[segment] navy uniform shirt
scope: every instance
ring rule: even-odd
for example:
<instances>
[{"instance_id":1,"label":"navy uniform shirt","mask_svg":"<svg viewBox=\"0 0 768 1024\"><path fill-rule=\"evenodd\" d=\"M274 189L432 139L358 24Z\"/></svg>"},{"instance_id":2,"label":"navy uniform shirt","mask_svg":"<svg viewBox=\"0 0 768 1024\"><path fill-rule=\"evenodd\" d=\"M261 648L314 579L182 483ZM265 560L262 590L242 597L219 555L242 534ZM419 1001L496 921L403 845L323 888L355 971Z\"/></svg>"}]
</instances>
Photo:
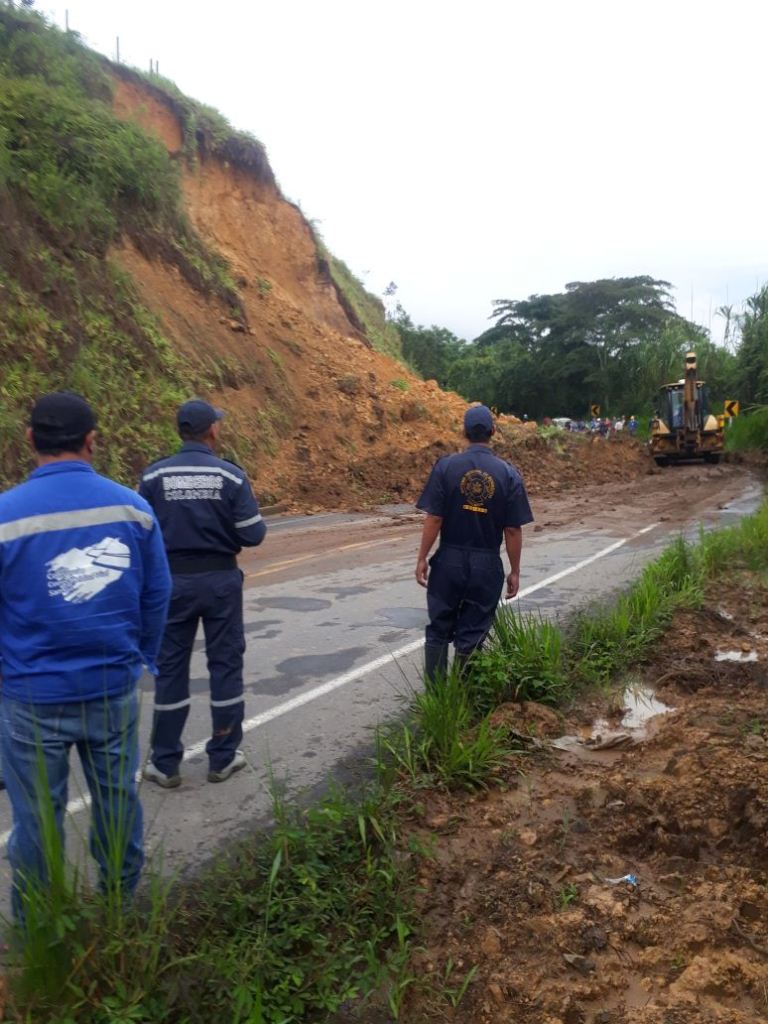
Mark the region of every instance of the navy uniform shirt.
<instances>
[{"instance_id":1,"label":"navy uniform shirt","mask_svg":"<svg viewBox=\"0 0 768 1024\"><path fill-rule=\"evenodd\" d=\"M534 521L521 475L514 467L495 455L487 445L473 443L465 451L440 458L435 465L417 505L419 509L443 519L440 537L442 545L499 551L505 527L519 527Z\"/></svg>"},{"instance_id":2,"label":"navy uniform shirt","mask_svg":"<svg viewBox=\"0 0 768 1024\"><path fill-rule=\"evenodd\" d=\"M206 445L196 442L185 442L177 454L153 463L144 472L139 489L140 495L148 501L157 516L169 556L234 556L244 547L261 544L267 529L244 471L235 464L220 458Z\"/></svg>"}]
</instances>

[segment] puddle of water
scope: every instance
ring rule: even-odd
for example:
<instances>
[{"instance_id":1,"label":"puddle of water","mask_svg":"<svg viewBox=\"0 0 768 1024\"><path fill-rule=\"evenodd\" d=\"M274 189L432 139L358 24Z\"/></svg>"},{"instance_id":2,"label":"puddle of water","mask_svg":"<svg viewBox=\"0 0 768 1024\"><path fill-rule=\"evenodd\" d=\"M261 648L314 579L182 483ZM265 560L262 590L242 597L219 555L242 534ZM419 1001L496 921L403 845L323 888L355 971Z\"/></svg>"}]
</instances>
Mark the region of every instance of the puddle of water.
<instances>
[{"instance_id":1,"label":"puddle of water","mask_svg":"<svg viewBox=\"0 0 768 1024\"><path fill-rule=\"evenodd\" d=\"M726 662L749 663L757 662L758 655L756 650L752 649L748 651L738 650L718 650L715 656L715 662Z\"/></svg>"},{"instance_id":2,"label":"puddle of water","mask_svg":"<svg viewBox=\"0 0 768 1024\"><path fill-rule=\"evenodd\" d=\"M636 730L644 728L652 718L671 712L673 708L658 700L652 689L640 687L635 689L627 690L624 696L624 713L622 717L621 724L624 729Z\"/></svg>"},{"instance_id":3,"label":"puddle of water","mask_svg":"<svg viewBox=\"0 0 768 1024\"><path fill-rule=\"evenodd\" d=\"M569 735L558 738L552 745L558 749L574 752L599 751L618 751L626 747L631 746L647 737L649 723L657 717L669 713L675 709L661 702L652 690L646 687L627 688L623 696L623 708L620 720L613 724L606 719L597 719L580 735Z\"/></svg>"}]
</instances>

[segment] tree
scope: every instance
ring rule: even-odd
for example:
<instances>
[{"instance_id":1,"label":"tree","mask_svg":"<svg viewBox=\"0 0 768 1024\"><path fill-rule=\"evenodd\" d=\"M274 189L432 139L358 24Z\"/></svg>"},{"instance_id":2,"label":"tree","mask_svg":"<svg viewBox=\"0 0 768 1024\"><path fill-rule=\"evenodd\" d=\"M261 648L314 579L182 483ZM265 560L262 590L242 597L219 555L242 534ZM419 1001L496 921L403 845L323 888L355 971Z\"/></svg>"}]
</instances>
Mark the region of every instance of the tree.
<instances>
[{"instance_id":1,"label":"tree","mask_svg":"<svg viewBox=\"0 0 768 1024\"><path fill-rule=\"evenodd\" d=\"M434 325L428 328L422 326L416 327L404 309L398 304L394 320L401 337L403 355L410 365L425 379L435 379L442 388L448 386L450 367L460 356L466 344L449 330Z\"/></svg>"},{"instance_id":2,"label":"tree","mask_svg":"<svg viewBox=\"0 0 768 1024\"><path fill-rule=\"evenodd\" d=\"M612 407L620 389L615 365L633 348L659 334L670 321L682 319L675 313L668 282L641 275L636 277L603 279L592 282L573 282L566 285L565 292L552 295L534 295L523 301L495 300L493 316L498 327L509 327L512 336L527 336L530 344L543 353L548 350L564 363L556 377L575 376L591 389L592 394L583 396L580 405L585 406L590 398L597 398L606 409Z\"/></svg>"},{"instance_id":3,"label":"tree","mask_svg":"<svg viewBox=\"0 0 768 1024\"><path fill-rule=\"evenodd\" d=\"M768 403L768 285L746 300L744 313L738 317L741 340L736 352L737 364L735 382L740 400L745 403Z\"/></svg>"},{"instance_id":4,"label":"tree","mask_svg":"<svg viewBox=\"0 0 768 1024\"><path fill-rule=\"evenodd\" d=\"M734 313L734 306L731 304L724 304L717 308L715 315L725 319L724 334L724 344L728 346L732 336L732 332L737 325Z\"/></svg>"},{"instance_id":5,"label":"tree","mask_svg":"<svg viewBox=\"0 0 768 1024\"><path fill-rule=\"evenodd\" d=\"M407 359L424 377L432 377L472 401L481 401L507 412L533 417L585 415L590 402L598 402L607 413L643 415L652 411L660 385L682 376L685 350L696 349L702 374L709 383L714 400L725 398L733 387L737 360L725 347L713 343L704 329L678 315L672 306L669 283L646 276L569 283L563 292L495 302L492 317L496 323L468 345L445 329L416 327L400 306L396 320ZM751 324L761 308L757 302L745 322ZM768 362L766 358L766 392L768 396ZM768 346L768 320L764 335Z\"/></svg>"}]
</instances>

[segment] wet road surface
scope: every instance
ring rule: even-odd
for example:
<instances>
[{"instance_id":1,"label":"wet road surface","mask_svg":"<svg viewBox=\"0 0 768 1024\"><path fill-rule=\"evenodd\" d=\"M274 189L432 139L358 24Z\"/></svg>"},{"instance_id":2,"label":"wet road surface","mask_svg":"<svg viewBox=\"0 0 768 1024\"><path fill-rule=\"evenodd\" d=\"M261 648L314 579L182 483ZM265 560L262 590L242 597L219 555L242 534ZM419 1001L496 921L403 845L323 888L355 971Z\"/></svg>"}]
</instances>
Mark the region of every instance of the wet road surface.
<instances>
[{"instance_id":1,"label":"wet road surface","mask_svg":"<svg viewBox=\"0 0 768 1024\"><path fill-rule=\"evenodd\" d=\"M210 726L204 642L198 638L192 664L192 706L184 737L188 747L181 788L166 792L151 784L142 783L149 857L162 851L164 868L181 872L203 862L232 837L269 818L271 777L291 796L312 792L332 777L354 778L365 772L375 727L400 712L411 688L419 685L423 629L426 622L425 593L412 579L421 518L408 507L397 506L371 517L342 514L274 520L262 549L244 555L246 654L246 729L243 745L250 766L221 785L208 784L204 749ZM693 536L702 522L707 527L733 522L759 505L762 485L741 472L712 476L690 488L691 475L649 481L642 497L628 495L596 512L573 514L580 507L577 499L533 503L539 527L526 527L519 608L563 618L582 605L623 588L680 530ZM67 832L71 856L76 856L86 837L88 816L81 775L73 771ZM142 682L142 739L146 748L151 720L152 683ZM0 839L5 847L11 820L6 794L0 797ZM7 907L8 862L0 861L0 911ZM647 496L654 487L662 492L655 503Z\"/></svg>"}]
</instances>

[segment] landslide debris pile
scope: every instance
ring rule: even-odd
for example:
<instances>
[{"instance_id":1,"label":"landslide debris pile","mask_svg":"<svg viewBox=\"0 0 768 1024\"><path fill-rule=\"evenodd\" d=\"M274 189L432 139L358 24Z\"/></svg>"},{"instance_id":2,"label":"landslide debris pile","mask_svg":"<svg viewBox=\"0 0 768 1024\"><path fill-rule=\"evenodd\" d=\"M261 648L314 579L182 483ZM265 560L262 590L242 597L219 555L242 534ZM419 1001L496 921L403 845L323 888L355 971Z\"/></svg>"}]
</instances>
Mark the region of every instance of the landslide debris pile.
<instances>
[{"instance_id":1,"label":"landslide debris pile","mask_svg":"<svg viewBox=\"0 0 768 1024\"><path fill-rule=\"evenodd\" d=\"M69 387L83 392L97 408L104 440L100 468L130 483L145 464L174 445L173 410L190 393L201 393L227 408L226 453L246 467L263 501L303 507L347 507L413 497L435 456L458 447L463 400L417 377L399 359L399 337L382 306L319 241L298 208L283 198L260 142L231 128L218 113L182 95L171 82L114 65L84 47L76 35L49 27L39 15L0 4L0 484L22 477L29 463L20 426L34 397L46 388ZM532 434L509 432L505 450L544 485L555 490L595 472L622 478L647 468L631 445L618 460L567 440L542 445Z\"/></svg>"},{"instance_id":2,"label":"landslide debris pile","mask_svg":"<svg viewBox=\"0 0 768 1024\"><path fill-rule=\"evenodd\" d=\"M768 1019L768 715L765 698L768 624L768 590L757 574L744 574L730 584L717 583L702 609L678 612L657 655L633 681L636 695L640 681L673 711L653 720L629 747L611 746L606 737L622 732L620 704L596 698L564 716L538 705L510 705L501 710L517 729L545 740L568 734L583 737L585 744L544 751L511 765L498 789L474 795L422 794L422 819L413 840L431 844L432 857L424 862L420 880L425 943L413 970L429 974L450 962L459 980L472 972L466 996L452 1018L434 1012L429 1000L414 994L405 1017L415 1022L452 1019L468 1024L745 1024ZM606 882L629 874L636 876L637 884Z\"/></svg>"}]
</instances>

